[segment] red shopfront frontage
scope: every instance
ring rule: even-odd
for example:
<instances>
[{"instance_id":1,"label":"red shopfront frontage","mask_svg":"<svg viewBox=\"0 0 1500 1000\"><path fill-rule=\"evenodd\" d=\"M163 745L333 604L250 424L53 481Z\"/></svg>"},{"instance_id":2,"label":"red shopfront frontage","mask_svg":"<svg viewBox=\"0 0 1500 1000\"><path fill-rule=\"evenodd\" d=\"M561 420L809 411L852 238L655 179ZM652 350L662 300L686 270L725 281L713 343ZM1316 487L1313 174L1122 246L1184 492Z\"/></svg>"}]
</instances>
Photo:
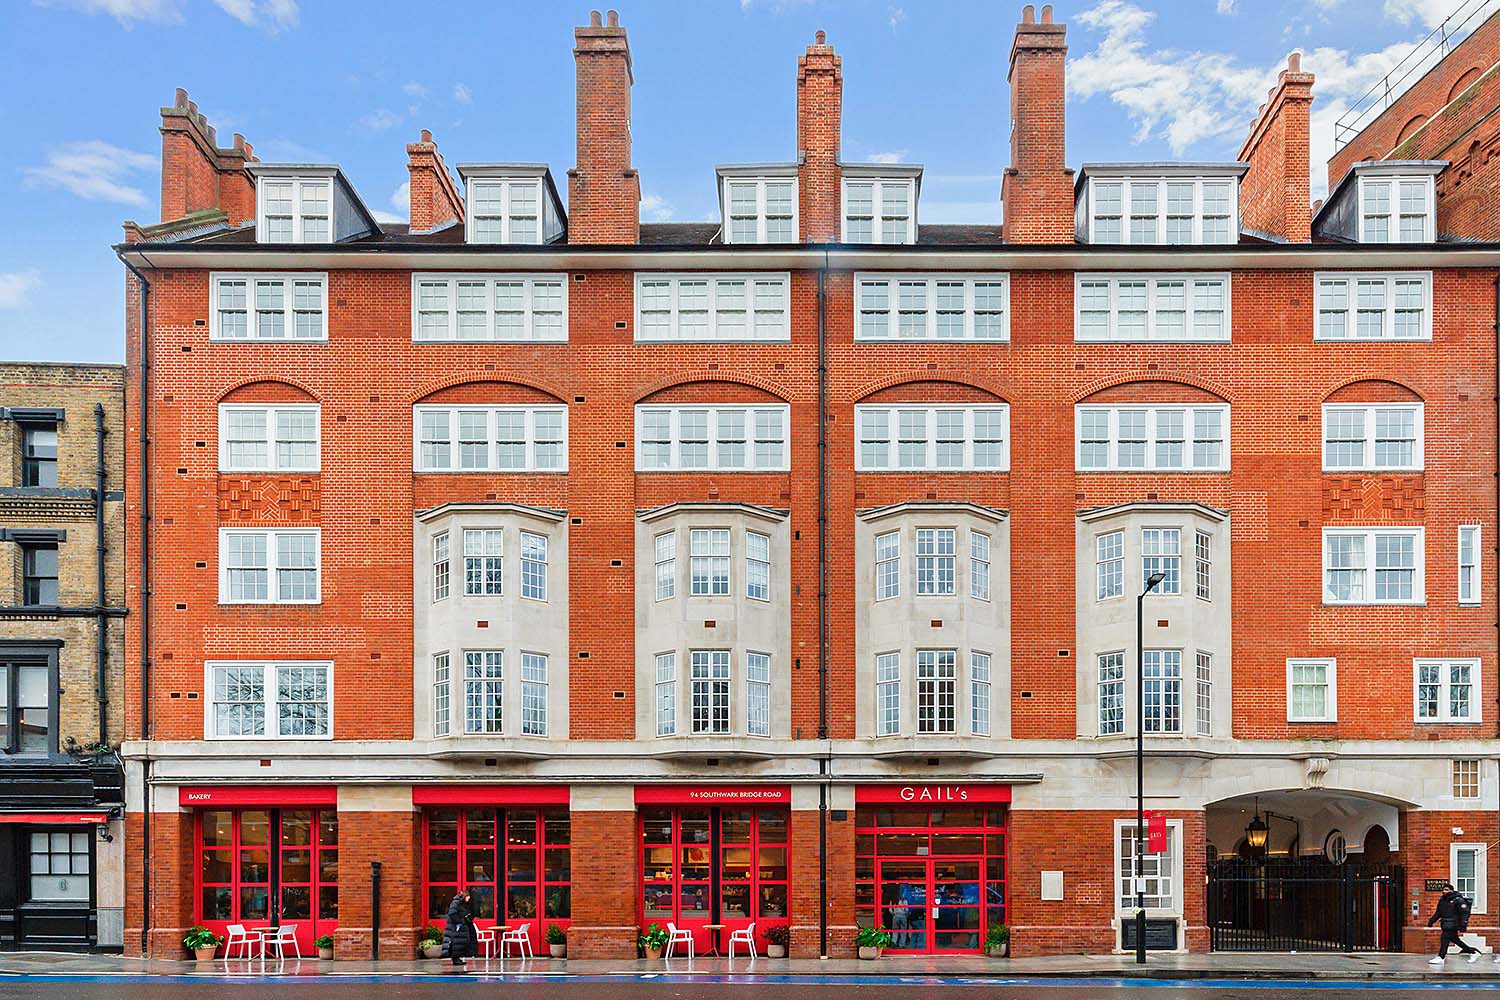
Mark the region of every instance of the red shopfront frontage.
<instances>
[{"instance_id":1,"label":"red shopfront frontage","mask_svg":"<svg viewBox=\"0 0 1500 1000\"><path fill-rule=\"evenodd\" d=\"M337 788L330 786L224 786L179 788L179 805L193 812L194 874L193 919L222 937L231 923L253 928L293 924L302 955L315 955L314 940L332 933L338 924L338 833Z\"/></svg>"},{"instance_id":2,"label":"red shopfront frontage","mask_svg":"<svg viewBox=\"0 0 1500 1000\"><path fill-rule=\"evenodd\" d=\"M911 953L971 952L981 950L989 927L1007 923L1009 785L904 784L856 787L855 845L856 921L860 927L880 926L893 936L891 951Z\"/></svg>"},{"instance_id":3,"label":"red shopfront frontage","mask_svg":"<svg viewBox=\"0 0 1500 1000\"><path fill-rule=\"evenodd\" d=\"M754 924L757 948L763 955L770 928L789 925L791 792L789 786L688 786L656 785L635 788L641 880L640 910L642 930L654 923L666 928L668 922L693 933L696 953L707 953L716 942L723 949L732 933ZM716 941L710 926L721 925Z\"/></svg>"},{"instance_id":4,"label":"red shopfront frontage","mask_svg":"<svg viewBox=\"0 0 1500 1000\"><path fill-rule=\"evenodd\" d=\"M482 929L502 925L511 930L527 926L533 951L545 954L544 934L554 924L566 931L571 921L571 850L570 793L567 786L454 785L413 788L413 804L422 811L422 911L425 923L442 928L451 899L461 889L470 890L476 926Z\"/></svg>"}]
</instances>

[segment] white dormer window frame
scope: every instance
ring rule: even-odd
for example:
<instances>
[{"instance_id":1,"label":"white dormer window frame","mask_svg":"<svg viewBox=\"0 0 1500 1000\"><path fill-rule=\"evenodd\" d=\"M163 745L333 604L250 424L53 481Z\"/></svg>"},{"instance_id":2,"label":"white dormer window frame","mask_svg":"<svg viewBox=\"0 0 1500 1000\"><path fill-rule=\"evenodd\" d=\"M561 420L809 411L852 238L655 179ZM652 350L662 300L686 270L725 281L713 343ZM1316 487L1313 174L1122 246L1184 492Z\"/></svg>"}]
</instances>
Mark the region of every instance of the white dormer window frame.
<instances>
[{"instance_id":1,"label":"white dormer window frame","mask_svg":"<svg viewBox=\"0 0 1500 1000\"><path fill-rule=\"evenodd\" d=\"M848 244L915 244L917 237L917 190L915 177L843 176L841 187L841 242ZM897 214L887 215L886 192L898 188L904 191L906 208L905 216ZM870 188L868 211L851 212L852 208L861 207L851 203L851 188ZM861 222L867 219L870 229L868 238L851 235L851 217ZM887 239L887 222L898 222L904 219L904 231L898 236L894 233Z\"/></svg>"},{"instance_id":2,"label":"white dormer window frame","mask_svg":"<svg viewBox=\"0 0 1500 1000\"><path fill-rule=\"evenodd\" d=\"M334 241L334 179L330 176L275 175L259 177L256 185L257 207L256 230L258 243L330 243Z\"/></svg>"},{"instance_id":3,"label":"white dormer window frame","mask_svg":"<svg viewBox=\"0 0 1500 1000\"><path fill-rule=\"evenodd\" d=\"M1092 243L1149 245L1223 245L1237 243L1239 232L1239 183L1237 177L1210 175L1166 175L1142 177L1112 176L1089 176L1088 183L1089 222L1088 241ZM1223 238L1205 239L1206 220L1225 220ZM1207 189L1227 189L1227 201L1221 205L1206 198ZM1191 185L1191 203L1172 198L1174 187ZM1100 221L1118 226L1117 238L1103 239L1100 234ZM1101 187L1119 189L1119 199L1101 203ZM1188 239L1181 239L1181 222L1189 226ZM1143 231L1147 220L1151 222L1149 236ZM1137 238L1136 230L1141 229L1141 238Z\"/></svg>"},{"instance_id":4,"label":"white dormer window frame","mask_svg":"<svg viewBox=\"0 0 1500 1000\"><path fill-rule=\"evenodd\" d=\"M465 218L466 241L471 244L502 244L539 245L543 243L545 203L546 193L542 176L487 175L466 177ZM500 226L499 238L479 238L480 225L496 225ZM517 221L529 220L533 230L529 235L523 231L517 236ZM496 205L487 195L488 189L499 187L499 201ZM527 189L531 192L529 209L524 199L518 201L516 194Z\"/></svg>"},{"instance_id":5,"label":"white dormer window frame","mask_svg":"<svg viewBox=\"0 0 1500 1000\"><path fill-rule=\"evenodd\" d=\"M794 175L748 175L726 174L720 177L723 210L722 229L725 244L776 243L800 243L800 224L798 178ZM735 238L735 220L752 219L755 223L755 239ZM768 201L768 187L784 185L790 188L789 205L778 198L773 202ZM770 239L771 220L775 220L779 229L781 220L789 220L789 239ZM734 199L746 187L753 189L755 201L752 216L747 202Z\"/></svg>"},{"instance_id":6,"label":"white dormer window frame","mask_svg":"<svg viewBox=\"0 0 1500 1000\"><path fill-rule=\"evenodd\" d=\"M1358 176L1358 240L1362 243L1435 243L1435 177L1429 174L1371 173L1360 172ZM1414 227L1419 223L1420 233Z\"/></svg>"}]
</instances>

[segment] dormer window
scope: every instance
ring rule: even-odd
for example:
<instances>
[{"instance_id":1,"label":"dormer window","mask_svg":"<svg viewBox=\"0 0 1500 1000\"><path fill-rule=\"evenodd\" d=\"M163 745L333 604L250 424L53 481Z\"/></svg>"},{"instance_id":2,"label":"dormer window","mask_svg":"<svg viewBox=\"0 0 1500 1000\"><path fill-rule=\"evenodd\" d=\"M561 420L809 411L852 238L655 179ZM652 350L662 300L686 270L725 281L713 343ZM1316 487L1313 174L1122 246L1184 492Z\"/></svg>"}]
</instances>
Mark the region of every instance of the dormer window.
<instances>
[{"instance_id":1,"label":"dormer window","mask_svg":"<svg viewBox=\"0 0 1500 1000\"><path fill-rule=\"evenodd\" d=\"M797 181L794 173L766 175L727 173L721 169L721 202L723 210L724 241L733 244L781 244L798 242Z\"/></svg>"},{"instance_id":2,"label":"dormer window","mask_svg":"<svg viewBox=\"0 0 1500 1000\"><path fill-rule=\"evenodd\" d=\"M867 173L855 166L846 166L843 171L843 215L842 242L852 244L910 244L916 241L916 199L920 174L920 167L909 168L907 175L897 176Z\"/></svg>"},{"instance_id":3,"label":"dormer window","mask_svg":"<svg viewBox=\"0 0 1500 1000\"><path fill-rule=\"evenodd\" d=\"M1154 244L1161 245L1230 244L1238 240L1238 180L1244 169L1239 164L1221 166L1199 166L1190 171L1154 172L1142 168L1085 167L1078 216L1078 239L1093 244Z\"/></svg>"},{"instance_id":4,"label":"dormer window","mask_svg":"<svg viewBox=\"0 0 1500 1000\"><path fill-rule=\"evenodd\" d=\"M304 164L284 165L253 163L248 168L256 180L257 213L256 222L257 242L279 244L327 244L367 235L377 230L374 220L337 166Z\"/></svg>"},{"instance_id":5,"label":"dormer window","mask_svg":"<svg viewBox=\"0 0 1500 1000\"><path fill-rule=\"evenodd\" d=\"M536 245L553 242L563 232L563 215L560 201L547 168L535 165L460 165L459 171L466 184L467 242L471 244Z\"/></svg>"},{"instance_id":6,"label":"dormer window","mask_svg":"<svg viewBox=\"0 0 1500 1000\"><path fill-rule=\"evenodd\" d=\"M1433 176L1369 175L1362 174L1359 179L1359 195L1360 205L1359 222L1360 242L1377 243L1420 243L1434 241L1434 180Z\"/></svg>"}]
</instances>

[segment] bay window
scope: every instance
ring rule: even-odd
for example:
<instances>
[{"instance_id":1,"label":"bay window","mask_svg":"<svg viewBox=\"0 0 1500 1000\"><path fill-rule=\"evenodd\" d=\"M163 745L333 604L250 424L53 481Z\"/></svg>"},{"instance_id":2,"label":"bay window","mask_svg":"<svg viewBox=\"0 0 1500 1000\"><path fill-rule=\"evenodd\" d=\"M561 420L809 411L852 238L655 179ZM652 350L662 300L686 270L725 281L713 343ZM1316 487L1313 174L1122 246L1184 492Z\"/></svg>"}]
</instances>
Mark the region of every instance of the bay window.
<instances>
[{"instance_id":1,"label":"bay window","mask_svg":"<svg viewBox=\"0 0 1500 1000\"><path fill-rule=\"evenodd\" d=\"M949 649L919 649L916 653L917 679L917 733L922 734L949 734L956 732L956 701L957 679L956 651Z\"/></svg>"},{"instance_id":2,"label":"bay window","mask_svg":"<svg viewBox=\"0 0 1500 1000\"><path fill-rule=\"evenodd\" d=\"M1146 733L1182 734L1182 651L1174 649L1148 649L1143 651L1142 667L1144 674L1144 687L1143 728Z\"/></svg>"}]
</instances>

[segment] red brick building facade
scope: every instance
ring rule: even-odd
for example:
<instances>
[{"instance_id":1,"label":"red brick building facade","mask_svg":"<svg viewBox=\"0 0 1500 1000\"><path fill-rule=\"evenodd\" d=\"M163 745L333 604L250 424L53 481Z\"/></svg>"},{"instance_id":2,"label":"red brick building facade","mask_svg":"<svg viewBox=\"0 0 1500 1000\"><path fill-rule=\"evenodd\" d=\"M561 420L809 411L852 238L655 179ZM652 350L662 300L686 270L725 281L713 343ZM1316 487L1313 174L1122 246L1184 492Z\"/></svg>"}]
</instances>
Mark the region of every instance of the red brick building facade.
<instances>
[{"instance_id":1,"label":"red brick building facade","mask_svg":"<svg viewBox=\"0 0 1500 1000\"><path fill-rule=\"evenodd\" d=\"M163 222L126 228L130 449L130 606L128 710L127 950L175 956L184 927L296 923L303 948L326 932L340 957L408 957L459 886L475 890L482 927L565 928L572 957L625 957L650 922L687 927L700 952L737 929L788 927L792 955L849 954L857 926L885 926L903 951L974 952L1002 924L1017 955L1132 948L1135 718L1146 718L1146 804L1168 827L1143 868L1152 948L1331 946L1423 950L1424 879L1453 878L1476 899L1475 935L1495 937L1500 895L1484 857L1497 828L1495 561L1496 253L1450 233L1429 166L1360 175L1353 210L1310 217L1306 196L1310 78L1292 61L1233 164L1065 164L1064 26L1027 6L1011 52L1013 136L1001 227L919 224L920 167L845 164L839 155L842 62L821 36L798 61L795 161L720 169L721 221L641 225L629 144L631 52L613 13L577 30L578 148L565 216L550 171L520 163L446 166L429 133L410 146L411 227L376 224L337 167L262 165L242 138L224 150L183 93L163 112ZM1337 933L1235 881L1251 864L1343 876L1362 893ZM1164 577L1142 604L1144 706L1135 702L1137 597L1153 572Z\"/></svg>"}]
</instances>

